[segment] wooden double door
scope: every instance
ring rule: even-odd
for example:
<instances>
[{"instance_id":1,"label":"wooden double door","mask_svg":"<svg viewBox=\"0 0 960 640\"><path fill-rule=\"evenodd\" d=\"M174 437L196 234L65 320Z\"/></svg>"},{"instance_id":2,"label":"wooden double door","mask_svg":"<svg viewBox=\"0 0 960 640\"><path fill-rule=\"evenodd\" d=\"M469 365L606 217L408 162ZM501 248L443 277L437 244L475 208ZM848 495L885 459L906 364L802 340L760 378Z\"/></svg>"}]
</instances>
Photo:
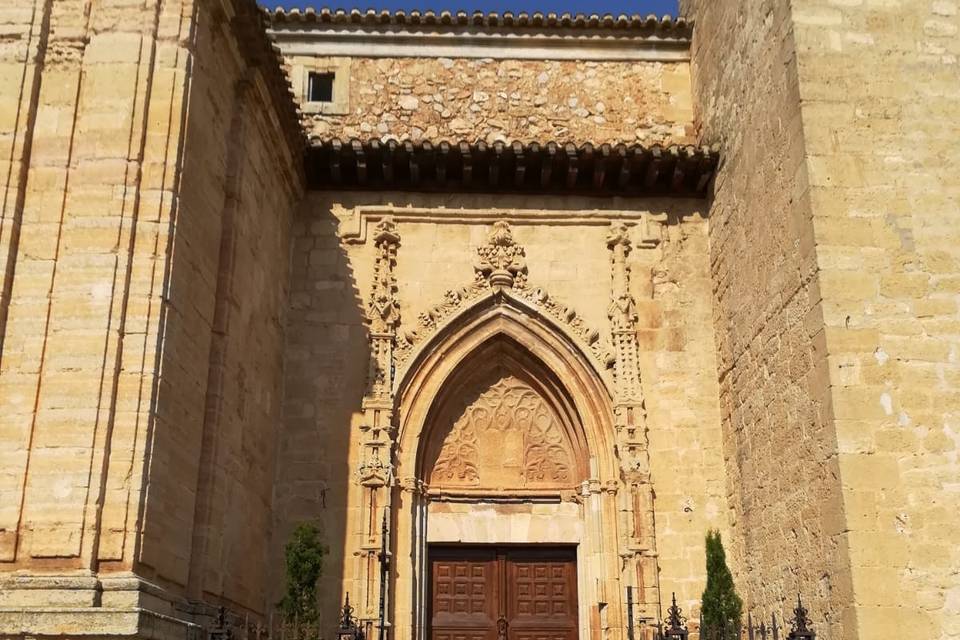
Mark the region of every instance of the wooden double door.
<instances>
[{"instance_id":1,"label":"wooden double door","mask_svg":"<svg viewBox=\"0 0 960 640\"><path fill-rule=\"evenodd\" d=\"M508 546L458 546L431 546L428 554L431 576L428 618L430 623L430 640L576 640L578 635L576 555L574 547Z\"/></svg>"}]
</instances>

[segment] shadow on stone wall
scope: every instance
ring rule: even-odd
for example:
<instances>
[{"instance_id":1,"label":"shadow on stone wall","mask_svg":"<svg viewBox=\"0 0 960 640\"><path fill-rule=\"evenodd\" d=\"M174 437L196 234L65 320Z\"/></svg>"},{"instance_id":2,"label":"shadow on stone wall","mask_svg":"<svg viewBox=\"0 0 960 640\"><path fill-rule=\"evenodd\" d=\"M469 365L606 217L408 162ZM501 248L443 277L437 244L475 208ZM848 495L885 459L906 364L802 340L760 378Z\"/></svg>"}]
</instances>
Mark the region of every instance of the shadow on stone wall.
<instances>
[{"instance_id":1,"label":"shadow on stone wall","mask_svg":"<svg viewBox=\"0 0 960 640\"><path fill-rule=\"evenodd\" d=\"M279 602L284 589L283 546L298 523L309 521L318 524L328 549L321 581L321 628L333 632L343 595L341 586L345 568L347 491L352 478L348 462L352 414L361 406L369 351L363 299L338 234L338 221L315 193L307 197L295 220L291 241L291 286L286 322L284 423L279 438L274 504L274 533L271 549L271 603Z\"/></svg>"}]
</instances>

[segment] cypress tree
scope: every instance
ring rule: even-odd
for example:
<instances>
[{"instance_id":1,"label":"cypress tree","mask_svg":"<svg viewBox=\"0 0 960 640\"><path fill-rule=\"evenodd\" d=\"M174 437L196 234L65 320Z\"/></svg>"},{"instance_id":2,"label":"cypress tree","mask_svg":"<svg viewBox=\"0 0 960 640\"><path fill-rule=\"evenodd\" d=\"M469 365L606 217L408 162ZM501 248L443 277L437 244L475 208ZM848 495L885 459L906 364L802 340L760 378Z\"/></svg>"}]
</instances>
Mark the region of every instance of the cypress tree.
<instances>
[{"instance_id":1,"label":"cypress tree","mask_svg":"<svg viewBox=\"0 0 960 640\"><path fill-rule=\"evenodd\" d=\"M732 574L726 563L725 553L719 531L713 529L706 534L706 560L707 582L702 597L701 613L704 636L711 638L734 638L739 627L742 610L742 600L737 594L734 586Z\"/></svg>"},{"instance_id":2,"label":"cypress tree","mask_svg":"<svg viewBox=\"0 0 960 640\"><path fill-rule=\"evenodd\" d=\"M311 624L316 622L318 618L317 584L323 570L323 558L328 549L321 543L319 530L312 523L303 523L296 528L285 548L286 592L280 603L280 608L287 621L302 624Z\"/></svg>"}]
</instances>

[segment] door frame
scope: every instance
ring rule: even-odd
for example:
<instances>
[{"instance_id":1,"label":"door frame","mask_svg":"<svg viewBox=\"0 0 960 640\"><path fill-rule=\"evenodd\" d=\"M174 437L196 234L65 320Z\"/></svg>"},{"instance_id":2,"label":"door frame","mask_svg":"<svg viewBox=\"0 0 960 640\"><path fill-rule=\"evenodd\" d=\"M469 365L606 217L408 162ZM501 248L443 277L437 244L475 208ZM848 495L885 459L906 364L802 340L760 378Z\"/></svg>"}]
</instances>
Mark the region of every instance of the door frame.
<instances>
[{"instance_id":1,"label":"door frame","mask_svg":"<svg viewBox=\"0 0 960 640\"><path fill-rule=\"evenodd\" d=\"M567 515L579 525L555 530L540 528L526 532L512 526L513 512L518 504L541 510L552 505L558 508L567 502L559 498L542 498L533 503L530 499L462 498L429 495L418 480L400 483L393 502L396 534L394 538L396 563L392 566L390 609L395 631L393 640L427 640L428 627L427 606L429 577L428 546L435 544L503 545L526 544L532 539L550 546L576 546L576 564L578 583L579 640L597 639L600 628L610 629L612 640L622 640L620 585L624 568L617 553L617 500L623 497L597 482L584 482L577 496L575 514ZM459 515L467 523L474 522L475 508L494 509L491 527L458 527L455 537L435 536L431 525L433 506L448 501L462 503L467 508ZM544 514L556 515L550 507Z\"/></svg>"}]
</instances>

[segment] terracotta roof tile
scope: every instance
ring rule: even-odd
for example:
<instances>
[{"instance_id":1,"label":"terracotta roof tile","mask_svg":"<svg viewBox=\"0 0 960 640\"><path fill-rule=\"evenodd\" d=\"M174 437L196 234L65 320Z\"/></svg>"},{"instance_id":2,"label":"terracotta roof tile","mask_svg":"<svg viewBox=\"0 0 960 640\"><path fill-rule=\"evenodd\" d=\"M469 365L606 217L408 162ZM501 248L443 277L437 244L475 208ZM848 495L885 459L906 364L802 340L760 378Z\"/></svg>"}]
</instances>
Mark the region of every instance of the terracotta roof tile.
<instances>
[{"instance_id":1,"label":"terracotta roof tile","mask_svg":"<svg viewBox=\"0 0 960 640\"><path fill-rule=\"evenodd\" d=\"M316 8L288 9L278 7L271 11L266 9L272 22L333 24L338 25L391 25L414 26L459 27L522 29L568 29L591 30L603 29L654 32L659 35L683 38L688 38L692 29L692 22L682 17L648 15L561 13L493 12L439 11L402 11Z\"/></svg>"}]
</instances>

